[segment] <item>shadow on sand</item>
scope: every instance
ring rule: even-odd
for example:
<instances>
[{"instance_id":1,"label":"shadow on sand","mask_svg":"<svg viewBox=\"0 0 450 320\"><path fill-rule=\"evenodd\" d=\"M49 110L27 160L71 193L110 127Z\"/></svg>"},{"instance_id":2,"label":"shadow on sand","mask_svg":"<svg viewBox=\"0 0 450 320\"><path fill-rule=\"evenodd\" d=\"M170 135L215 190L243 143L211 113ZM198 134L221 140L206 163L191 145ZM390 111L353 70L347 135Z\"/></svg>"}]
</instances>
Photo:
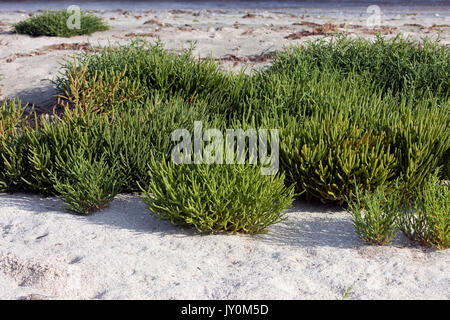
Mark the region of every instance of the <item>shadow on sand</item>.
<instances>
[{"instance_id":1,"label":"shadow on sand","mask_svg":"<svg viewBox=\"0 0 450 320\"><path fill-rule=\"evenodd\" d=\"M276 245L299 247L331 247L345 249L356 248L366 245L355 232L350 215L341 208L336 206L329 206L321 204L296 201L288 213L288 219L269 227L267 233L248 237L254 240ZM78 215L69 213L66 206L58 199L54 197L45 198L39 195L18 193L13 195L0 194L0 201L4 207L13 207L23 210L48 214L65 215L70 219L81 219L91 223L119 229L126 229L136 233L154 233L164 237L168 235L178 237L206 236L188 228L183 229L172 224L168 221L162 220L152 217L138 195L122 194L117 196L107 209L90 215ZM392 245L401 247L410 246L411 242L399 232Z\"/></svg>"},{"instance_id":2,"label":"shadow on sand","mask_svg":"<svg viewBox=\"0 0 450 320\"><path fill-rule=\"evenodd\" d=\"M57 91L53 84L46 80L44 83L40 83L40 87L28 89L16 92L14 95L6 97L9 99L19 99L23 105L29 104L29 106L34 105L36 110L40 113L47 113L51 112L53 107L57 104L58 100L55 96L57 93ZM1 100L7 98L2 96Z\"/></svg>"},{"instance_id":3,"label":"shadow on sand","mask_svg":"<svg viewBox=\"0 0 450 320\"><path fill-rule=\"evenodd\" d=\"M136 233L160 233L162 238L167 235L184 236L192 236L199 235L189 228L185 230L175 226L168 221L165 221L152 217L141 200L139 196L133 195L122 194L116 197L112 202L109 207L100 212L89 215L80 215L68 212L66 205L60 200L54 197L43 197L37 194L30 194L20 193L10 194L0 193L0 201L3 207L10 207L37 213L45 213L49 215L66 215L69 219L84 220L90 223L106 226L119 229L127 229Z\"/></svg>"},{"instance_id":4,"label":"shadow on sand","mask_svg":"<svg viewBox=\"0 0 450 320\"><path fill-rule=\"evenodd\" d=\"M288 219L270 227L268 233L257 237L263 241L275 244L304 247L324 247L353 248L364 244L355 232L351 221L351 217L345 213L343 209L337 206L327 205L312 202L296 201L288 212Z\"/></svg>"}]
</instances>

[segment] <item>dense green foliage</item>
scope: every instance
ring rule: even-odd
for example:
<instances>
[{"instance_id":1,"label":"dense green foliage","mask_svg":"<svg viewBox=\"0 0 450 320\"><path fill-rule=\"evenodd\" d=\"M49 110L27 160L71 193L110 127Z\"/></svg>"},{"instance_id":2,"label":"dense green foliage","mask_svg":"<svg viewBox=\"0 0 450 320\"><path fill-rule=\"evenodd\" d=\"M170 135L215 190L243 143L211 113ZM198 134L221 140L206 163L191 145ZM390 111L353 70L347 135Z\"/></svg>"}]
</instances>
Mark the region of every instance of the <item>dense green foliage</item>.
<instances>
[{"instance_id":1,"label":"dense green foliage","mask_svg":"<svg viewBox=\"0 0 450 320\"><path fill-rule=\"evenodd\" d=\"M449 48L428 40L420 43L398 37L391 40L377 38L374 42L360 39L339 38L308 43L306 47L294 47L278 54L270 67L252 74L223 72L212 59L199 60L192 58L192 49L178 53L165 51L160 42L153 45L139 39L125 46L107 47L97 53L83 53L74 60L67 62L55 83L67 105L66 112L52 119L36 119L32 125L21 107L13 102L4 103L0 113L0 191L32 191L60 195L77 211L87 211L104 206L116 192L138 191L140 185L146 192L146 200L153 213L176 223L188 224L202 231L258 232L266 227L250 219L249 226L234 215L240 207L250 217L269 217L266 221L277 221L281 216L281 207L274 211L268 208L275 203L274 195L281 191L279 183L285 175L286 196L292 185L297 193L326 202L353 202L357 191L365 197L384 188L389 191L395 184L405 200L414 201L433 173L441 166L441 178L449 179L450 143ZM271 178L255 176L253 166L175 166L160 159L168 158L174 144L170 138L173 130L183 128L192 133L193 123L198 120L203 122L204 127L217 128L223 131L227 128L280 129L280 174ZM99 164L114 174L109 182L101 183L95 169ZM217 202L205 192L209 178L212 186L226 185L226 193L214 192ZM243 175L236 188L224 182L225 177L237 177L238 172ZM90 160L79 166L64 166L76 159L75 154ZM268 203L261 200L262 192L257 186L268 188ZM155 168L173 173L170 179L164 179ZM203 187L190 194L186 188L192 183ZM175 194L189 202L183 204L172 202ZM236 203L226 204L225 194L233 195ZM84 193L75 191L84 187L95 191ZM76 206L87 199L91 202L88 206ZM250 195L259 199L250 206ZM86 176L85 181L77 180L75 175ZM157 197L150 196L149 192L160 193ZM254 186L242 185L251 180ZM271 189L267 181L275 184ZM214 224L216 218L222 225Z\"/></svg>"},{"instance_id":2,"label":"dense green foliage","mask_svg":"<svg viewBox=\"0 0 450 320\"><path fill-rule=\"evenodd\" d=\"M279 54L271 67L255 76L261 89L258 95L259 104L251 104L252 112L261 110L262 118L281 119L270 123L283 129L281 144L281 162L287 178L297 182L298 189L307 190L307 195L320 198L324 201L344 201L343 194L351 194L355 182L365 189L374 190L386 177L388 182L403 175L405 192L410 193L422 184L425 177L429 175L439 166L449 167L450 132L448 128L450 123L449 74L450 59L448 46L441 46L436 42L426 41L422 44L399 38L389 40L378 38L373 42L362 39L336 38L328 42L321 40L310 43L305 47L293 47ZM371 145L370 141L352 144L350 138L340 145L349 136L348 127L360 128L360 136L369 136L383 142L378 146L380 158L371 158L383 173L379 178L369 183L370 175L361 171L371 166L369 162L360 167L358 161L364 157L364 148ZM344 172L339 163L345 163L348 168L354 164L353 172L350 167ZM387 168L385 156L395 156ZM448 169L443 169L443 177L448 178ZM315 180L311 185L304 185L305 181L310 182L312 176ZM304 153L311 148L312 154ZM323 126L321 130L312 128ZM334 121L341 123L335 126Z\"/></svg>"},{"instance_id":3,"label":"dense green foliage","mask_svg":"<svg viewBox=\"0 0 450 320\"><path fill-rule=\"evenodd\" d=\"M27 34L33 36L46 36L69 37L77 36L78 35L91 34L98 31L104 31L109 29L108 25L100 18L80 10L79 20L80 24L79 27L69 28L68 26L68 22L75 13L67 10L53 11L50 10L38 15L30 17L26 20L19 22L14 25L14 32L22 34Z\"/></svg>"},{"instance_id":4,"label":"dense green foliage","mask_svg":"<svg viewBox=\"0 0 450 320\"><path fill-rule=\"evenodd\" d=\"M239 108L239 101L244 99L246 93L245 88L249 83L249 79L242 73L238 74L222 72L213 59L198 61L192 56L192 49L182 51L180 54L166 51L161 43L151 44L142 40L136 40L126 46L112 47L106 47L98 54L82 53L77 60L68 62L65 66L61 75L55 82L59 90L72 97L84 94L83 88L89 88L93 95L100 96L110 91L99 88L96 92L93 85L102 74L105 81L111 81L111 75L121 79L122 83L127 82L126 88L122 85L117 86L126 100L136 96L137 91L142 99L156 95L170 99L174 95L182 97L188 102L192 103L198 100L207 102L206 118L209 114L231 113L230 107Z\"/></svg>"},{"instance_id":5,"label":"dense green foliage","mask_svg":"<svg viewBox=\"0 0 450 320\"><path fill-rule=\"evenodd\" d=\"M26 107L21 104L20 100L15 101L5 101L2 103L0 103L0 136L2 139L9 139L20 134L20 130L26 122L28 118L25 114L25 109Z\"/></svg>"},{"instance_id":6,"label":"dense green foliage","mask_svg":"<svg viewBox=\"0 0 450 320\"><path fill-rule=\"evenodd\" d=\"M38 130L23 124L15 127L16 131L20 129L21 134L0 135L0 191L31 191L54 195L54 177L66 179L68 167L63 165L79 155L92 158L92 161L105 161L109 167L116 167L122 178L120 191L127 192L138 190L137 182L144 186L149 181L145 181L148 163L152 155L159 158L170 153L173 143L170 138L172 131L181 127L191 129L194 121L201 118L205 103L188 104L181 99L172 99L170 103L156 98L143 104L137 109L127 108L129 111L105 113L91 113L79 108L68 110L58 119L41 119ZM12 101L3 107L11 111L11 115L19 113L23 109ZM222 121L218 119L210 124L219 128ZM12 132L13 128L7 126L7 132Z\"/></svg>"},{"instance_id":7,"label":"dense green foliage","mask_svg":"<svg viewBox=\"0 0 450 320\"><path fill-rule=\"evenodd\" d=\"M143 198L152 214L161 218L170 220L174 224L194 227L200 232L214 233L219 232L246 233L251 234L260 233L270 225L283 219L284 211L289 208L293 200L293 187L286 188L284 184L284 177L280 175L261 176L260 166L204 164L200 165L190 164L183 164L177 165L170 161L157 161L153 159L149 166L150 183L147 189L143 189Z\"/></svg>"},{"instance_id":8,"label":"dense green foliage","mask_svg":"<svg viewBox=\"0 0 450 320\"><path fill-rule=\"evenodd\" d=\"M398 36L393 39L385 39L379 36L373 41L362 38L355 39L343 37L335 38L331 41L321 40L314 42L309 42L306 47L293 47L283 53L279 54L278 58L271 68L270 72L285 74L297 75L299 71L312 71L316 69L324 71L338 71L343 80L350 75L356 74L367 83L372 83L383 90L409 94L415 92L421 94L426 87L439 94L448 95L450 83L449 73L450 67L450 53L448 45L441 45L436 41L425 39L421 43Z\"/></svg>"},{"instance_id":9,"label":"dense green foliage","mask_svg":"<svg viewBox=\"0 0 450 320\"><path fill-rule=\"evenodd\" d=\"M344 202L347 196L351 198L355 191L355 187L365 190L373 190L378 186L386 184L395 174L397 159L391 151L391 142L386 132L365 127L363 122L352 121L349 111L330 108L325 111L317 112L300 123L294 118L286 117L283 127L282 139L280 149L280 161L282 168L286 173L289 182L296 183L298 193L305 190L307 196L318 198L324 201L333 201Z\"/></svg>"}]
</instances>

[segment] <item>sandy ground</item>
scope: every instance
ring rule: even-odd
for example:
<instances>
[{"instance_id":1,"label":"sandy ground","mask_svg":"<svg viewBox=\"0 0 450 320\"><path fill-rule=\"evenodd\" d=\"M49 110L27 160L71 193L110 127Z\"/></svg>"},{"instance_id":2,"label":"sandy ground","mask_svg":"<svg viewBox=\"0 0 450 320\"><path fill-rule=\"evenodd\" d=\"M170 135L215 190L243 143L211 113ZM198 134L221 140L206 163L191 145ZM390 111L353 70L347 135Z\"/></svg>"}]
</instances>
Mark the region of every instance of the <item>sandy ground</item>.
<instances>
[{"instance_id":1,"label":"sandy ground","mask_svg":"<svg viewBox=\"0 0 450 320\"><path fill-rule=\"evenodd\" d=\"M167 222L152 219L137 196L120 195L105 212L84 217L66 213L57 199L21 194L0 194L0 299L132 299L336 299L349 289L351 299L450 299L450 251L425 250L411 243L400 234L389 247L376 247L365 245L354 232L349 215L335 208L299 203L289 212L287 220L270 228L268 234L251 237L234 235L198 235L189 230L183 231ZM139 35L151 41L162 40L168 49L180 50L196 42L195 55L203 57L213 56L225 68L236 70L242 67L260 68L270 64L270 52L332 33L345 33L355 36L373 37L374 31L365 26L366 18L358 15L326 17L317 12L298 14L260 10L208 11L161 11L155 12L96 12L111 24L111 31L67 39L46 37L33 38L11 33L11 25L27 17L25 12L0 12L0 72L4 78L0 83L0 99L17 97L44 108L53 104L55 91L48 79L54 79L62 62L90 44L125 43ZM386 36L394 36L398 31L417 39L424 36L436 37L439 31L443 43L450 43L449 16L423 13L391 14L387 11L378 30Z\"/></svg>"},{"instance_id":2,"label":"sandy ground","mask_svg":"<svg viewBox=\"0 0 450 320\"><path fill-rule=\"evenodd\" d=\"M150 217L139 197L130 195L119 195L107 210L90 216L80 216L66 213L58 199L20 194L12 195L0 194L0 299L250 299L334 299L342 297L343 292L350 288L349 299L450 299L450 251L437 251L420 248L399 235L389 247L366 246L354 232L349 215L336 208L297 202L288 214L288 219L269 228L268 234L253 236L231 235L199 235L190 230L181 230L167 222Z\"/></svg>"}]
</instances>

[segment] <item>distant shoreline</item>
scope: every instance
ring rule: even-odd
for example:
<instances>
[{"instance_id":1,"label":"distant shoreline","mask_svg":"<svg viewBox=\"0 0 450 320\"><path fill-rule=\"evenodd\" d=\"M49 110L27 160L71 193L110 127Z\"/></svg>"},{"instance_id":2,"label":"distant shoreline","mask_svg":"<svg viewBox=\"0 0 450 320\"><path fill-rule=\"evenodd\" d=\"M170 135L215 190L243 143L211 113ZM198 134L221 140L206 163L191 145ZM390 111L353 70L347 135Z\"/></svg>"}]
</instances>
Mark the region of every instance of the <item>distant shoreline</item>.
<instances>
[{"instance_id":1,"label":"distant shoreline","mask_svg":"<svg viewBox=\"0 0 450 320\"><path fill-rule=\"evenodd\" d=\"M417 10L445 14L450 16L446 11L450 11L450 3L447 1L424 1L422 0L410 1L401 0L397 1L379 1L375 3L372 1L357 1L353 0L335 1L330 0L316 1L292 1L288 0L274 1L261 0L253 1L248 0L242 1L237 0L227 1L214 0L212 1L198 0L180 1L157 1L153 0L145 1L129 1L107 0L83 1L32 1L26 0L24 1L0 1L0 11L23 11L28 12L51 9L56 10L66 8L71 5L77 5L86 10L113 11L120 10L131 10L135 11L179 9L184 10L204 10L208 9L215 10L255 9L270 10L289 10L300 11L304 10L339 11L348 11L365 12L368 6L373 5L378 5L381 9L401 13Z\"/></svg>"}]
</instances>

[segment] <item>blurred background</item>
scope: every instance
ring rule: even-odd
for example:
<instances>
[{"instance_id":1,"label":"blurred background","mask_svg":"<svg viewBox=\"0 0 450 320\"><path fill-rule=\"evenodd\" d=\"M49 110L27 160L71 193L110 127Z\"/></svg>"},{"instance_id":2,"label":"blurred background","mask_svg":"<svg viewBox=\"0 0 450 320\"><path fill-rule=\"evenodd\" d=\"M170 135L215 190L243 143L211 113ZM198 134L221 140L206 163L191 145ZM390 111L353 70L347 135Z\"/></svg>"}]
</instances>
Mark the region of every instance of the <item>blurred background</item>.
<instances>
[{"instance_id":1,"label":"blurred background","mask_svg":"<svg viewBox=\"0 0 450 320\"><path fill-rule=\"evenodd\" d=\"M176 0L141 0L133 1L101 0L91 1L83 0L79 1L37 0L32 1L28 0L23 1L11 0L0 0L0 11L13 11L22 10L26 12L49 9L59 9L66 8L71 5L79 5L82 9L89 10L104 10L104 11L121 9L126 10L176 9L221 9L244 8L265 8L269 9L280 8L312 9L313 8L324 9L328 8L352 10L357 10L362 11L370 5L376 5L400 10L399 12L406 10L416 10L433 8L437 11L444 11L448 14L450 10L450 0L383 0L379 1L369 0L311 0L307 1L291 0L280 0L276 1L270 0L188 0L184 1Z\"/></svg>"}]
</instances>

